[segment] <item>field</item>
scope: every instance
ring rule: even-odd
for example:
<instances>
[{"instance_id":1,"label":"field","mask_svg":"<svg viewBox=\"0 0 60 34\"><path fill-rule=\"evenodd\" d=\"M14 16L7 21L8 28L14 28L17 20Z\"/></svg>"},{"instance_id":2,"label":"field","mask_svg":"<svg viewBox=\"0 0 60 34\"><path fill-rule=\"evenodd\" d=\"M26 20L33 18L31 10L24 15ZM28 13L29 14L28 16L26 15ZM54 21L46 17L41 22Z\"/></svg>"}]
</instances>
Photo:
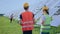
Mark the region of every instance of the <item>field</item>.
<instances>
[{"instance_id":1,"label":"field","mask_svg":"<svg viewBox=\"0 0 60 34\"><path fill-rule=\"evenodd\" d=\"M12 24L11 22L10 24L9 18L0 16L0 34L22 34L22 29L20 25L18 24L16 20L13 20ZM57 27L51 27L51 34L55 34L60 32L60 27L55 28ZM40 34L40 27L35 27L33 31L33 34Z\"/></svg>"}]
</instances>

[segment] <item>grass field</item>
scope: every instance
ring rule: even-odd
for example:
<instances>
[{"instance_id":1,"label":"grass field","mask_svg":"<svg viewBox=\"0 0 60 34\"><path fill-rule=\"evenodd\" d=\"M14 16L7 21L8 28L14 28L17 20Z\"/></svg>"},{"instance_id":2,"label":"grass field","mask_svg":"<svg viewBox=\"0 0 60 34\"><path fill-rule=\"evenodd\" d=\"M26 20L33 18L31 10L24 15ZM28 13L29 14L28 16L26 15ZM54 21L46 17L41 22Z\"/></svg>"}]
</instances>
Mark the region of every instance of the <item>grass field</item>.
<instances>
[{"instance_id":1,"label":"grass field","mask_svg":"<svg viewBox=\"0 0 60 34\"><path fill-rule=\"evenodd\" d=\"M10 24L9 18L5 17L1 17L0 15L0 34L22 34L22 29L20 25L18 24L16 20L13 20L12 24L11 22ZM56 28L57 27L51 27L51 34L56 34L56 32L60 32L60 27ZM40 28L39 27L35 27L33 31L33 34L39 34L40 30Z\"/></svg>"}]
</instances>

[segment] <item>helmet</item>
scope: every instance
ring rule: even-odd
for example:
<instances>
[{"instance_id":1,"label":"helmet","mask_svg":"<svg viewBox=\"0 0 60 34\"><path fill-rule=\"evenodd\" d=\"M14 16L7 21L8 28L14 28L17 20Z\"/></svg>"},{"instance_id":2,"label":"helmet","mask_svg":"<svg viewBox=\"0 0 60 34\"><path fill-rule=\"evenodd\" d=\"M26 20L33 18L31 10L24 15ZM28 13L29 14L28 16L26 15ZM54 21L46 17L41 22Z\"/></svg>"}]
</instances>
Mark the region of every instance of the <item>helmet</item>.
<instances>
[{"instance_id":1,"label":"helmet","mask_svg":"<svg viewBox=\"0 0 60 34\"><path fill-rule=\"evenodd\" d=\"M24 3L24 7L29 7L29 4L28 3Z\"/></svg>"},{"instance_id":2,"label":"helmet","mask_svg":"<svg viewBox=\"0 0 60 34\"><path fill-rule=\"evenodd\" d=\"M45 6L41 9L44 10L48 10L48 8L49 7Z\"/></svg>"}]
</instances>

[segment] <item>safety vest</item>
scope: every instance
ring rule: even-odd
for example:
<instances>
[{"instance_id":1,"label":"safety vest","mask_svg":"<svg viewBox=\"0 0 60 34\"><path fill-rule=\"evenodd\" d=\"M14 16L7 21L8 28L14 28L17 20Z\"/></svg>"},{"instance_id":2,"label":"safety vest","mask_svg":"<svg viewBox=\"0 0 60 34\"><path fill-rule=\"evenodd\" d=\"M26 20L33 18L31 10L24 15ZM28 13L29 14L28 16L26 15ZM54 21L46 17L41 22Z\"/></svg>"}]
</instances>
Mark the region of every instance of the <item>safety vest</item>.
<instances>
[{"instance_id":1,"label":"safety vest","mask_svg":"<svg viewBox=\"0 0 60 34\"><path fill-rule=\"evenodd\" d=\"M41 27L40 31L45 32L50 32L50 30L51 26L50 28L51 17L48 15L44 15L45 17L44 25L41 25Z\"/></svg>"},{"instance_id":2,"label":"safety vest","mask_svg":"<svg viewBox=\"0 0 60 34\"><path fill-rule=\"evenodd\" d=\"M32 30L34 28L33 25L34 24L33 19L33 13L31 12L26 12L28 11L22 13L22 30L25 31Z\"/></svg>"}]
</instances>

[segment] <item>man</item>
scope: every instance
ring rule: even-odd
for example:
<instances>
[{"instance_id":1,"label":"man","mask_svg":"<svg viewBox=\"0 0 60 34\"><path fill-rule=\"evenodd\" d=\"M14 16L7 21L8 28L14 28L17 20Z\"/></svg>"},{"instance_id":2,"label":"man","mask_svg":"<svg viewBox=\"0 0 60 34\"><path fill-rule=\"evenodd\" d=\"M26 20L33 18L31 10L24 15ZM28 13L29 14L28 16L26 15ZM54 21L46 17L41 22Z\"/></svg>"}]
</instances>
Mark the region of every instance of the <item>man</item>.
<instances>
[{"instance_id":1,"label":"man","mask_svg":"<svg viewBox=\"0 0 60 34\"><path fill-rule=\"evenodd\" d=\"M32 12L28 11L29 7L29 5L30 4L26 3L25 2L24 7L25 12L21 13L20 18L21 19L20 22L22 23L20 23L22 27L23 34L32 34L32 31L34 27L33 24L34 26L34 14Z\"/></svg>"},{"instance_id":2,"label":"man","mask_svg":"<svg viewBox=\"0 0 60 34\"><path fill-rule=\"evenodd\" d=\"M10 19L10 23L12 23L13 18L13 14L11 14Z\"/></svg>"}]
</instances>

